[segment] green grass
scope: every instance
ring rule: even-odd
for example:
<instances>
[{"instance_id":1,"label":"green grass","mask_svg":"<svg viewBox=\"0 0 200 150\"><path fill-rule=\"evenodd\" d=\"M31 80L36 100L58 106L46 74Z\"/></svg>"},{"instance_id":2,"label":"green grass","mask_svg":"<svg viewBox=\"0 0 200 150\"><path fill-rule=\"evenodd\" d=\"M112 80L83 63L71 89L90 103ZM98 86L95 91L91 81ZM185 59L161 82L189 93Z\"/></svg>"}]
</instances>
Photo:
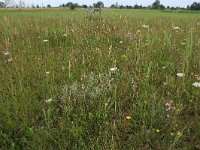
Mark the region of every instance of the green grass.
<instances>
[{"instance_id":1,"label":"green grass","mask_svg":"<svg viewBox=\"0 0 200 150\"><path fill-rule=\"evenodd\" d=\"M0 67L0 149L7 149L196 149L200 148L200 99L199 88L191 85L195 82L199 82L197 78L200 74L200 24L198 14L192 13L187 14L174 12L131 10L104 10L101 18L97 13L93 16L87 15L85 11L81 10L72 11L63 9L47 10L3 10L0 13ZM176 73L184 73L185 77L178 77ZM109 70L114 67L118 68L115 73ZM176 30L171 26L178 26L181 30ZM150 26L146 29L141 26L145 24ZM47 43L42 40L49 40ZM6 56L5 52L10 52Z\"/></svg>"}]
</instances>

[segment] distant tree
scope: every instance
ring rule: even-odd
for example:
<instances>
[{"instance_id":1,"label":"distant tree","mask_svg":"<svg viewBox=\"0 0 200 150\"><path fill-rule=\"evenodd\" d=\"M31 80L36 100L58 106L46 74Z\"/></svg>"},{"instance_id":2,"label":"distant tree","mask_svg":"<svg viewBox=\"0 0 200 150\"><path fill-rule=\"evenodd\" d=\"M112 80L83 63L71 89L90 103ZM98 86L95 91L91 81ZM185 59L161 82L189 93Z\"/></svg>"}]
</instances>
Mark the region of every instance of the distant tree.
<instances>
[{"instance_id":1,"label":"distant tree","mask_svg":"<svg viewBox=\"0 0 200 150\"><path fill-rule=\"evenodd\" d=\"M40 8L40 7L37 3L36 8Z\"/></svg>"},{"instance_id":2,"label":"distant tree","mask_svg":"<svg viewBox=\"0 0 200 150\"><path fill-rule=\"evenodd\" d=\"M200 3L194 2L190 7L191 10L200 10Z\"/></svg>"},{"instance_id":3,"label":"distant tree","mask_svg":"<svg viewBox=\"0 0 200 150\"><path fill-rule=\"evenodd\" d=\"M93 4L94 7L97 8L104 8L104 3L102 1L98 1L98 2Z\"/></svg>"},{"instance_id":4,"label":"distant tree","mask_svg":"<svg viewBox=\"0 0 200 150\"><path fill-rule=\"evenodd\" d=\"M112 8L117 8L116 4L113 4L109 7Z\"/></svg>"},{"instance_id":5,"label":"distant tree","mask_svg":"<svg viewBox=\"0 0 200 150\"><path fill-rule=\"evenodd\" d=\"M175 10L175 7L171 7L171 10Z\"/></svg>"},{"instance_id":6,"label":"distant tree","mask_svg":"<svg viewBox=\"0 0 200 150\"><path fill-rule=\"evenodd\" d=\"M47 8L51 8L51 5L49 4L48 3Z\"/></svg>"},{"instance_id":7,"label":"distant tree","mask_svg":"<svg viewBox=\"0 0 200 150\"><path fill-rule=\"evenodd\" d=\"M2 8L6 7L6 4L4 2L0 2L0 8Z\"/></svg>"},{"instance_id":8,"label":"distant tree","mask_svg":"<svg viewBox=\"0 0 200 150\"><path fill-rule=\"evenodd\" d=\"M120 9L124 9L125 7L122 5L119 6Z\"/></svg>"},{"instance_id":9,"label":"distant tree","mask_svg":"<svg viewBox=\"0 0 200 150\"><path fill-rule=\"evenodd\" d=\"M73 3L72 2L68 2L65 6L65 7L69 7L73 5Z\"/></svg>"},{"instance_id":10,"label":"distant tree","mask_svg":"<svg viewBox=\"0 0 200 150\"><path fill-rule=\"evenodd\" d=\"M32 3L31 7L34 8L35 8L35 5Z\"/></svg>"},{"instance_id":11,"label":"distant tree","mask_svg":"<svg viewBox=\"0 0 200 150\"><path fill-rule=\"evenodd\" d=\"M24 1L22 0L20 0L19 3L19 8L25 8L26 5Z\"/></svg>"},{"instance_id":12,"label":"distant tree","mask_svg":"<svg viewBox=\"0 0 200 150\"><path fill-rule=\"evenodd\" d=\"M126 9L133 9L133 7L129 5L125 6Z\"/></svg>"},{"instance_id":13,"label":"distant tree","mask_svg":"<svg viewBox=\"0 0 200 150\"><path fill-rule=\"evenodd\" d=\"M60 7L66 7L65 4L61 4Z\"/></svg>"},{"instance_id":14,"label":"distant tree","mask_svg":"<svg viewBox=\"0 0 200 150\"><path fill-rule=\"evenodd\" d=\"M72 10L74 10L76 8L75 5L71 5L70 8Z\"/></svg>"},{"instance_id":15,"label":"distant tree","mask_svg":"<svg viewBox=\"0 0 200 150\"><path fill-rule=\"evenodd\" d=\"M89 7L85 4L81 6L83 7L81 8L85 8Z\"/></svg>"},{"instance_id":16,"label":"distant tree","mask_svg":"<svg viewBox=\"0 0 200 150\"><path fill-rule=\"evenodd\" d=\"M160 9L160 0L156 0L152 5L152 8L155 9Z\"/></svg>"},{"instance_id":17,"label":"distant tree","mask_svg":"<svg viewBox=\"0 0 200 150\"><path fill-rule=\"evenodd\" d=\"M161 10L164 10L165 8L165 6L161 4L160 7Z\"/></svg>"},{"instance_id":18,"label":"distant tree","mask_svg":"<svg viewBox=\"0 0 200 150\"><path fill-rule=\"evenodd\" d=\"M14 0L5 0L5 3L6 7L16 7L16 4Z\"/></svg>"},{"instance_id":19,"label":"distant tree","mask_svg":"<svg viewBox=\"0 0 200 150\"><path fill-rule=\"evenodd\" d=\"M136 6L135 4L133 8L136 9L140 9L140 6L136 4Z\"/></svg>"}]
</instances>

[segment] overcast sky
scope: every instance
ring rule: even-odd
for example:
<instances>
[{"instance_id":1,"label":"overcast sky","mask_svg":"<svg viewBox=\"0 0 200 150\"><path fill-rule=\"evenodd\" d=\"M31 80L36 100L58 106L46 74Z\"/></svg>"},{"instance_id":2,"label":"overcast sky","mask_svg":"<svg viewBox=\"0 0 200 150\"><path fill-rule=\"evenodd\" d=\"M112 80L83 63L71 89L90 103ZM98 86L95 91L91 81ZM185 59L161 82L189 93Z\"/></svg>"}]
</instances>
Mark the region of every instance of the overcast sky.
<instances>
[{"instance_id":1,"label":"overcast sky","mask_svg":"<svg viewBox=\"0 0 200 150\"><path fill-rule=\"evenodd\" d=\"M35 4L35 5L37 4L45 6L48 4L52 5L53 6L59 6L61 4L69 2L75 2L75 3L91 5L99 0L24 0L26 4L30 5ZM146 6L150 5L156 0L100 0L100 1L104 2L105 6L110 6L111 4L115 4L117 1L119 5L134 5L136 4ZM200 2L200 0L160 0L162 5L168 6L172 6L177 7L175 6L186 7L187 5L191 5L194 2ZM19 2L19 0L15 0L15 2Z\"/></svg>"}]
</instances>

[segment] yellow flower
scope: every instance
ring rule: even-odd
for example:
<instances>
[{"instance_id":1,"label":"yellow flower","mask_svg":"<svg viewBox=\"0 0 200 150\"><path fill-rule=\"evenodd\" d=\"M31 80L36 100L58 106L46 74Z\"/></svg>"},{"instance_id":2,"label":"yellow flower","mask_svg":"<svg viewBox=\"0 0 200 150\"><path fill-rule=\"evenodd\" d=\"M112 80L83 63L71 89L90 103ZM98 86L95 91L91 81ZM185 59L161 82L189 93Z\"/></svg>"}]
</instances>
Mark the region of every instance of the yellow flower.
<instances>
[{"instance_id":1,"label":"yellow flower","mask_svg":"<svg viewBox=\"0 0 200 150\"><path fill-rule=\"evenodd\" d=\"M156 132L159 133L161 131L158 129L156 129Z\"/></svg>"},{"instance_id":2,"label":"yellow flower","mask_svg":"<svg viewBox=\"0 0 200 150\"><path fill-rule=\"evenodd\" d=\"M182 133L179 131L177 133L178 136L181 136Z\"/></svg>"},{"instance_id":3,"label":"yellow flower","mask_svg":"<svg viewBox=\"0 0 200 150\"><path fill-rule=\"evenodd\" d=\"M132 118L130 116L126 116L126 119L129 120Z\"/></svg>"},{"instance_id":4,"label":"yellow flower","mask_svg":"<svg viewBox=\"0 0 200 150\"><path fill-rule=\"evenodd\" d=\"M108 105L108 103L105 103L105 107L109 106Z\"/></svg>"}]
</instances>

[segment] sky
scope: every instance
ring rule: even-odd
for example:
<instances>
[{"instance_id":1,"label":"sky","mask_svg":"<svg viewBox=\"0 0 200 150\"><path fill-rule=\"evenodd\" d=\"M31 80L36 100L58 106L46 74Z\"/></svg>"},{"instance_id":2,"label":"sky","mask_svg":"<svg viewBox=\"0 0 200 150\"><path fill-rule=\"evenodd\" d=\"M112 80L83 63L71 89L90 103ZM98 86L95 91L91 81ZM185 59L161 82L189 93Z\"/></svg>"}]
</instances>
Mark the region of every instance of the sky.
<instances>
[{"instance_id":1,"label":"sky","mask_svg":"<svg viewBox=\"0 0 200 150\"><path fill-rule=\"evenodd\" d=\"M33 3L34 5L39 4L41 6L47 6L45 5L50 4L52 6L59 6L59 5L64 3L71 2L78 3L82 5L83 4L91 5L96 2L98 1L102 1L105 5L106 6L110 6L111 4L115 4L117 1L119 5L134 5L136 4L146 6L150 5L156 0L23 0L26 4L31 6ZM200 2L200 0L160 0L161 4L162 4L166 6L177 7L175 6L183 7L187 7L187 5L191 5L194 2ZM19 0L15 0L15 2L19 3Z\"/></svg>"}]
</instances>

